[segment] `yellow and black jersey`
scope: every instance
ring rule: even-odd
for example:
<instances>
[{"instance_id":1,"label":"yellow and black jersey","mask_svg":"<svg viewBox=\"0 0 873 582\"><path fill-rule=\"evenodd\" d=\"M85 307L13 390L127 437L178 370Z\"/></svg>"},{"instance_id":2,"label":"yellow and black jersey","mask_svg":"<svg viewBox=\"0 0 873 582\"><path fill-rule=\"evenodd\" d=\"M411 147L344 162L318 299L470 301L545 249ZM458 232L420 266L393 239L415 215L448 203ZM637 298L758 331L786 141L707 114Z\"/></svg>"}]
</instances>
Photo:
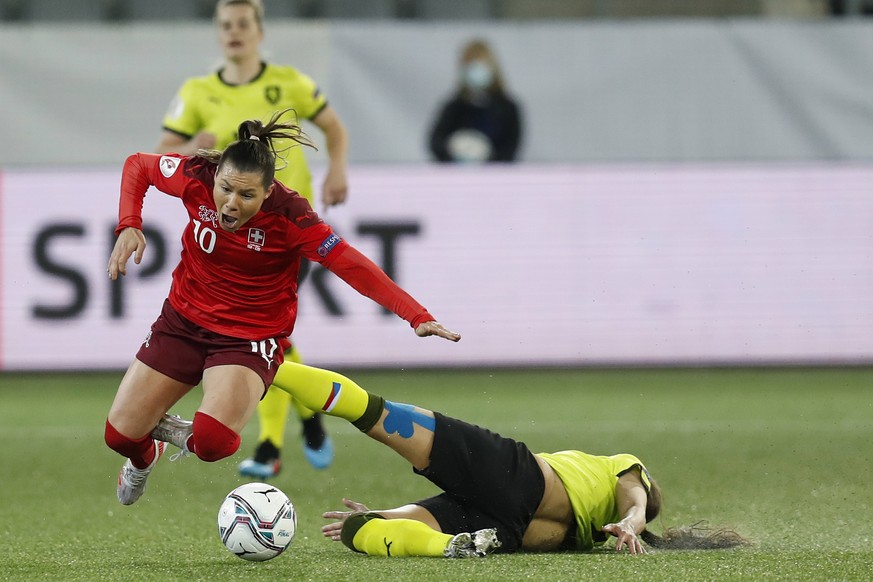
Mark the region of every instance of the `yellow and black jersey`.
<instances>
[{"instance_id":1,"label":"yellow and black jersey","mask_svg":"<svg viewBox=\"0 0 873 582\"><path fill-rule=\"evenodd\" d=\"M569 497L577 524L576 541L576 548L580 550L589 550L605 541L607 536L600 531L604 525L620 521L624 516L619 515L615 493L616 485L620 476L632 469L639 467L643 483L648 492L651 486L649 475L639 459L629 454L621 454L610 456L597 456L578 451L563 451L554 453L538 453L554 470L563 483Z\"/></svg>"},{"instance_id":2,"label":"yellow and black jersey","mask_svg":"<svg viewBox=\"0 0 873 582\"><path fill-rule=\"evenodd\" d=\"M277 111L292 107L300 120L312 120L327 104L326 98L311 78L292 67L264 63L261 73L251 82L241 85L230 85L221 78L221 71L205 76L188 79L176 95L163 121L163 128L187 138L191 137L201 131L207 131L217 136L216 149L223 149L236 139L239 123L249 119L259 119L265 122ZM286 161L278 160L276 178L286 186L296 191L313 203L311 177L302 148L294 144L278 142L275 147Z\"/></svg>"}]
</instances>

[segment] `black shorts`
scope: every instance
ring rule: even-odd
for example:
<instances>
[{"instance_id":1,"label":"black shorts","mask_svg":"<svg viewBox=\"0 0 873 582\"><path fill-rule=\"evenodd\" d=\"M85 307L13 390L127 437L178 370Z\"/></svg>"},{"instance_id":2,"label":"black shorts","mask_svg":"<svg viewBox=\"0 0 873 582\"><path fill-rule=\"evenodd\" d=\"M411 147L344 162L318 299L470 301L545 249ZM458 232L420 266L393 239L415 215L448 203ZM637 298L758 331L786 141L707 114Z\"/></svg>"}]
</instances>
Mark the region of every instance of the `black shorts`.
<instances>
[{"instance_id":1,"label":"black shorts","mask_svg":"<svg viewBox=\"0 0 873 582\"><path fill-rule=\"evenodd\" d=\"M496 528L502 545L499 552L514 552L520 549L523 536L544 495L545 484L542 472L534 456L525 444L499 435L485 429L435 412L436 425L429 467L421 471L414 470L442 489L445 493L416 503L431 512L444 533L454 534L488 528Z\"/></svg>"}]
</instances>

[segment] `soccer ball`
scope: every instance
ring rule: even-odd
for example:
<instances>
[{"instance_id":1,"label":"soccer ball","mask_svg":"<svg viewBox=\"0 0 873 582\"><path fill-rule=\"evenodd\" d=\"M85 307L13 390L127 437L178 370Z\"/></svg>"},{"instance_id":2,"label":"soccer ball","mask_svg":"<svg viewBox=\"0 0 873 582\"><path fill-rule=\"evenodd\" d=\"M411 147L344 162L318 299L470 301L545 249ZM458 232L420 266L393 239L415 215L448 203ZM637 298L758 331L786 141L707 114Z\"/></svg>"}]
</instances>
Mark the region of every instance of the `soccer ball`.
<instances>
[{"instance_id":1,"label":"soccer ball","mask_svg":"<svg viewBox=\"0 0 873 582\"><path fill-rule=\"evenodd\" d=\"M218 528L221 539L228 550L243 559L251 561L264 561L274 558L286 550L295 536L297 525L296 511L290 499L282 491L271 485L263 483L249 483L236 488L227 495L219 510L218 517Z\"/></svg>"}]
</instances>

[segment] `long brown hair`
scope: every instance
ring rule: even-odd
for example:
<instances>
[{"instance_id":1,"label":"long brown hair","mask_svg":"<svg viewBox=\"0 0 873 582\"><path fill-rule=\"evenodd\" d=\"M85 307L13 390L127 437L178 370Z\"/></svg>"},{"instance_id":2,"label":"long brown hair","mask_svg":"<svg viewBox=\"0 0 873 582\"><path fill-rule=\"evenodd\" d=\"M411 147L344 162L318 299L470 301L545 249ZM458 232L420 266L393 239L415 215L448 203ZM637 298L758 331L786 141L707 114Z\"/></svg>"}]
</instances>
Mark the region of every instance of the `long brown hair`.
<instances>
[{"instance_id":1,"label":"long brown hair","mask_svg":"<svg viewBox=\"0 0 873 582\"><path fill-rule=\"evenodd\" d=\"M691 525L665 529L659 537L648 529L644 530L640 536L648 545L656 549L683 550L726 549L742 546L749 545L751 542L733 530L724 528L712 529L704 520Z\"/></svg>"},{"instance_id":2,"label":"long brown hair","mask_svg":"<svg viewBox=\"0 0 873 582\"><path fill-rule=\"evenodd\" d=\"M654 549L684 550L721 549L727 549L751 544L751 542L733 530L722 528L713 529L708 526L704 520L688 526L664 529L659 537L647 528L640 535L641 539ZM647 496L646 517L647 524L660 514L662 502L662 496L660 488L654 480L650 478L651 486Z\"/></svg>"},{"instance_id":3,"label":"long brown hair","mask_svg":"<svg viewBox=\"0 0 873 582\"><path fill-rule=\"evenodd\" d=\"M262 176L265 189L272 183L275 173L277 159L282 158L281 154L297 144L317 149L308 137L296 122L296 112L290 108L276 112L266 124L258 120L248 120L241 123L238 128L238 139L230 144L223 151L215 150L198 150L197 155L217 164L219 170L224 164L229 163L240 172L259 172ZM293 142L291 146L277 151L275 142L279 140L289 140ZM295 122L284 123L280 119L289 112L295 112Z\"/></svg>"}]
</instances>

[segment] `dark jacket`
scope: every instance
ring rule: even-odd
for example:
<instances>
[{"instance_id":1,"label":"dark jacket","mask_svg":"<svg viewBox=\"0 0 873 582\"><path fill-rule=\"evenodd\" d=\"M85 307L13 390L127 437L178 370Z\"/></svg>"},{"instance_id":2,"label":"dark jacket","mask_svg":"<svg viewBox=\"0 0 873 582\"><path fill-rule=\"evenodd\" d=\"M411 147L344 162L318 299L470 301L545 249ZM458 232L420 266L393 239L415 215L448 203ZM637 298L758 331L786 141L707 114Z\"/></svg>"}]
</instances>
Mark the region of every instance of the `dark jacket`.
<instances>
[{"instance_id":1,"label":"dark jacket","mask_svg":"<svg viewBox=\"0 0 873 582\"><path fill-rule=\"evenodd\" d=\"M452 134L459 129L476 129L487 137L491 143L492 149L489 161L510 162L516 159L521 137L521 117L518 105L506 95L496 93L488 101L479 104L457 95L443 106L430 134L430 149L434 157L441 162L454 162L446 147Z\"/></svg>"}]
</instances>

